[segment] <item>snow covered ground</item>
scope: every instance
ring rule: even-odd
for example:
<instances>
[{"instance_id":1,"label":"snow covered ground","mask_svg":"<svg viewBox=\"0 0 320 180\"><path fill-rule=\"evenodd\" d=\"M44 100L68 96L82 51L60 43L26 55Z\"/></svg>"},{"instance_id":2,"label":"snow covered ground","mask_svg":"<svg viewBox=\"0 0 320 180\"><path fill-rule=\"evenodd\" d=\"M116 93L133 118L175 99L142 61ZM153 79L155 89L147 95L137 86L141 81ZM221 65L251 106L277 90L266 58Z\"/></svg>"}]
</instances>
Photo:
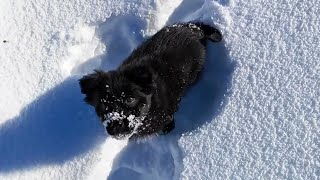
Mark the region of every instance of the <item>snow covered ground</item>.
<instances>
[{"instance_id":1,"label":"snow covered ground","mask_svg":"<svg viewBox=\"0 0 320 180\"><path fill-rule=\"evenodd\" d=\"M320 179L320 75L320 0L283 0L279 1L253 0L100 0L93 1L31 0L0 0L0 79L0 179L117 179L155 180L188 179L192 180L231 179ZM105 134L92 109L83 103L77 80L81 76L95 69L114 69L139 44L166 24L194 20L216 25L222 31L224 38L222 43L210 44L206 66L199 83L191 89L183 100L179 111L176 115L176 129L168 135L149 138L136 143L111 139Z\"/></svg>"}]
</instances>

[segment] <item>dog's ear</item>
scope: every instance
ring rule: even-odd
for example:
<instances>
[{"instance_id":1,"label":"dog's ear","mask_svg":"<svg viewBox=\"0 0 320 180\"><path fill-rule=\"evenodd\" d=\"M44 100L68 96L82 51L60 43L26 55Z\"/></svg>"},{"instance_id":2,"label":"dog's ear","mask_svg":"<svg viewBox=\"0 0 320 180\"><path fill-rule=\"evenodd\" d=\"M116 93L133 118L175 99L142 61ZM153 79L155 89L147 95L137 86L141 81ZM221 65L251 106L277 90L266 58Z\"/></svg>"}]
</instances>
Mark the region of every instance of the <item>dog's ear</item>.
<instances>
[{"instance_id":1,"label":"dog's ear","mask_svg":"<svg viewBox=\"0 0 320 180\"><path fill-rule=\"evenodd\" d=\"M81 89L81 93L85 94L86 96L84 99L87 103L93 106L96 106L97 104L97 96L99 85L102 79L104 72L95 70L95 73L89 74L84 76L80 79L79 80L79 84Z\"/></svg>"}]
</instances>

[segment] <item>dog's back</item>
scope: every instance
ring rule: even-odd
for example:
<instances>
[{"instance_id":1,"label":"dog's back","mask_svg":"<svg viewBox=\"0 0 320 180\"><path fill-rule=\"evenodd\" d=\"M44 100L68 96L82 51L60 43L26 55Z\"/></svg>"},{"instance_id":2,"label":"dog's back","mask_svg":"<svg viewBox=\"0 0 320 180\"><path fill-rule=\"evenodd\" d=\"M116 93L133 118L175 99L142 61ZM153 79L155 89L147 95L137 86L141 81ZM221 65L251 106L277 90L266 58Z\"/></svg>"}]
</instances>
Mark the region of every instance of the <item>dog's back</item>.
<instances>
[{"instance_id":1,"label":"dog's back","mask_svg":"<svg viewBox=\"0 0 320 180\"><path fill-rule=\"evenodd\" d=\"M132 53L119 68L121 68L129 64L141 63L141 61L150 61L145 63L150 63L156 69L161 69L161 66L165 65L171 69L169 72L161 70L164 75L171 78L176 77L181 80L188 79L189 84L193 82L196 78L196 72L200 71L205 60L206 54L206 48L207 40L215 42L221 41L222 37L221 33L216 28L200 23L183 23L167 26L163 28L153 36L145 41L142 45L133 51Z\"/></svg>"},{"instance_id":2,"label":"dog's back","mask_svg":"<svg viewBox=\"0 0 320 180\"><path fill-rule=\"evenodd\" d=\"M201 23L184 23L182 24L177 24L166 26L145 42L138 48L132 52L131 56L128 59L129 62L132 59L144 59L145 54L162 54L163 52L180 51L183 53L193 53L201 48L202 50L201 46L206 46L206 41L207 39L214 42L218 42L221 41L222 37L221 33L215 28L205 24ZM197 50L191 50L195 47Z\"/></svg>"}]
</instances>

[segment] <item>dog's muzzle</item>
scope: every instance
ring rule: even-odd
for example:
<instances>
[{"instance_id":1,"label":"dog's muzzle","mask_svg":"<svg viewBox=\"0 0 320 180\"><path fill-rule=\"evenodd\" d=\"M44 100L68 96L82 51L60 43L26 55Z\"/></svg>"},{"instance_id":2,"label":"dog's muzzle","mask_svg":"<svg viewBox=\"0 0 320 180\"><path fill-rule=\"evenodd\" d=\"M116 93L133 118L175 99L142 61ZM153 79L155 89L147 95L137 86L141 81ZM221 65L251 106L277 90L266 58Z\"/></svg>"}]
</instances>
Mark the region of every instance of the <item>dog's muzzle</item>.
<instances>
[{"instance_id":1,"label":"dog's muzzle","mask_svg":"<svg viewBox=\"0 0 320 180\"><path fill-rule=\"evenodd\" d=\"M126 116L121 113L114 112L112 113L108 113L105 117L103 123L106 129L107 133L117 139L123 139L127 137L131 137L133 134L138 133L138 129L143 123L145 116L141 116L137 117L133 115Z\"/></svg>"},{"instance_id":2,"label":"dog's muzzle","mask_svg":"<svg viewBox=\"0 0 320 180\"><path fill-rule=\"evenodd\" d=\"M132 132L133 130L132 125L131 127L131 122L134 118L134 116L132 115L126 116L122 113L114 112L107 114L104 119L103 124L105 126L106 130L108 133L116 138L121 139Z\"/></svg>"}]
</instances>

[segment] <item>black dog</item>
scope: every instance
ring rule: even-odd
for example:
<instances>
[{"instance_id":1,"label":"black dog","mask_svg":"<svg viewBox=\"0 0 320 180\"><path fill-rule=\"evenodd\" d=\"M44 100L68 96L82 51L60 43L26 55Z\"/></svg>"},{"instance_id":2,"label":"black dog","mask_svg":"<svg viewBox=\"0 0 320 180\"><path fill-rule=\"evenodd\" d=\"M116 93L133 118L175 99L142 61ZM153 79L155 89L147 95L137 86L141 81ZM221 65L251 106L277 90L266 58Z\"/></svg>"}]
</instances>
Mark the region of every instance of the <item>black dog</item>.
<instances>
[{"instance_id":1,"label":"black dog","mask_svg":"<svg viewBox=\"0 0 320 180\"><path fill-rule=\"evenodd\" d=\"M86 95L85 101L94 107L97 114L106 128L108 133L114 137L119 139L127 136L140 137L160 132L169 133L174 127L174 114L177 110L181 98L186 88L196 81L197 77L203 66L206 56L206 49L207 39L216 42L221 41L222 37L221 33L216 29L210 26L200 23L183 23L165 27L132 52L132 53L123 63L118 69L109 72L95 71L95 73L87 75L80 79L81 92Z\"/></svg>"}]
</instances>

